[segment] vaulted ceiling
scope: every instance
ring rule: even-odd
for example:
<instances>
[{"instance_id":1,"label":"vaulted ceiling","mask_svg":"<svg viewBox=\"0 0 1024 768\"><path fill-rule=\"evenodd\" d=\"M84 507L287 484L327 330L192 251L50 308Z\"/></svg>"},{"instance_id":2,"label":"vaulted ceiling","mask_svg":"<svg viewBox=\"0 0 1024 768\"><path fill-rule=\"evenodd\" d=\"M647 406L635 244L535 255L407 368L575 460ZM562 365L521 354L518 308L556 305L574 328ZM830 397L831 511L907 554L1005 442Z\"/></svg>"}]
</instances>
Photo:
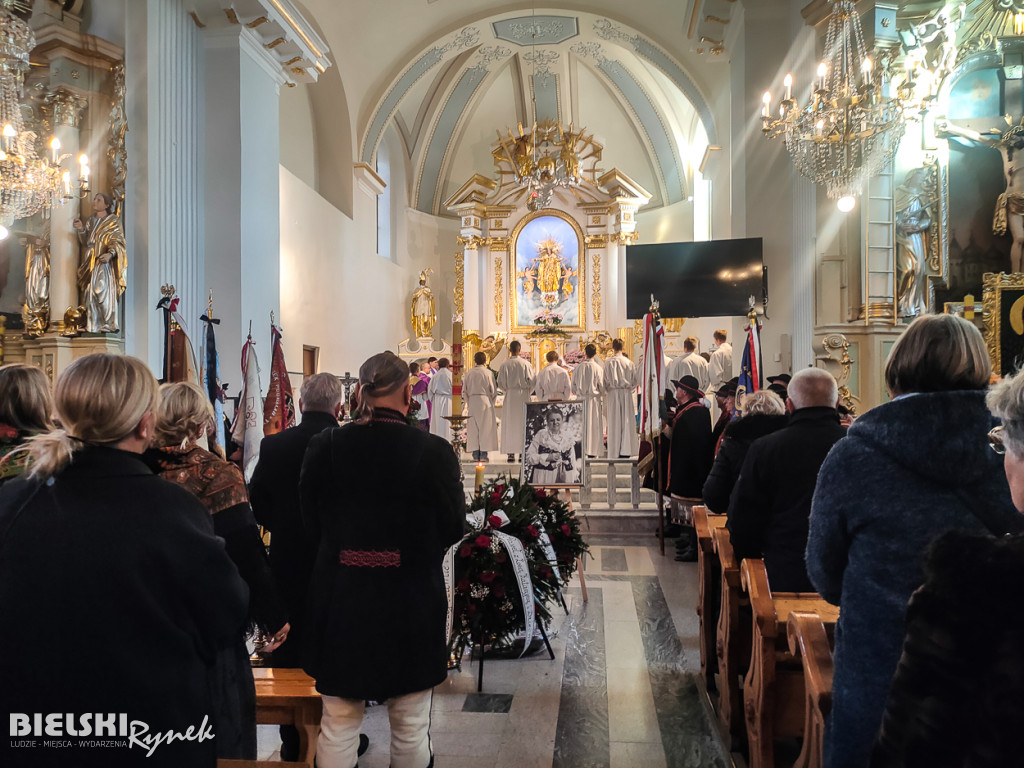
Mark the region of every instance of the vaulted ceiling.
<instances>
[{"instance_id":1,"label":"vaulted ceiling","mask_svg":"<svg viewBox=\"0 0 1024 768\"><path fill-rule=\"evenodd\" d=\"M639 0L630 6L604 1L538 7L482 0L390 0L375 3L308 0L303 4L332 49L351 115L355 161L375 167L381 147L401 146L407 170L409 204L423 212L444 214L443 201L475 173L494 173L490 151L497 133L549 118L587 129L605 148L602 168L618 168L654 194L650 207L679 203L691 194L693 174L708 144L721 144L729 130L720 116L729 74L723 58L700 39L704 24L724 25L704 17L726 18L733 4L725 0ZM314 89L331 88L330 80L323 79ZM330 95L318 92L318 102Z\"/></svg>"}]
</instances>

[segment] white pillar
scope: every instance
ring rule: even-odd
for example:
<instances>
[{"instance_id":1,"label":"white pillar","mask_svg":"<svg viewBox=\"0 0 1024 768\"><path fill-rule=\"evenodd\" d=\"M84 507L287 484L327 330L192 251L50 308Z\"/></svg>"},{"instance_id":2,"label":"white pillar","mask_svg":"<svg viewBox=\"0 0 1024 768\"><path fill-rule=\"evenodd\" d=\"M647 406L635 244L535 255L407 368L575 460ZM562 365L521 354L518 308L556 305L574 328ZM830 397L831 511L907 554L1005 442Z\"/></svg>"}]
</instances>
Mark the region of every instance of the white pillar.
<instances>
[{"instance_id":1,"label":"white pillar","mask_svg":"<svg viewBox=\"0 0 1024 768\"><path fill-rule=\"evenodd\" d=\"M77 285L77 271L80 259L80 244L72 222L81 215L83 222L92 214L92 192L79 202L72 200L54 208L51 213L50 228L50 320L51 326L63 320L67 308L79 306L80 298ZM76 183L77 158L80 153L80 141L79 122L86 104L85 99L79 95L61 88L50 100L54 118L54 135L61 143L60 154L70 154L72 160L63 164L72 174L72 181Z\"/></svg>"},{"instance_id":2,"label":"white pillar","mask_svg":"<svg viewBox=\"0 0 1024 768\"><path fill-rule=\"evenodd\" d=\"M251 321L253 338L263 372L262 384L266 386L270 359L270 312L280 318L279 126L278 99L283 77L279 66L267 58L267 52L247 27L236 25L206 32L204 39L207 76L205 110L205 185L207 205L205 287L214 291L214 314L222 320L217 332L222 359L222 379L232 384L231 393L238 393L241 382L237 360Z\"/></svg>"},{"instance_id":3,"label":"white pillar","mask_svg":"<svg viewBox=\"0 0 1024 768\"><path fill-rule=\"evenodd\" d=\"M134 0L126 4L126 51L128 131L128 169L126 207L129 285L126 295L126 351L145 359L154 371L161 371L162 317L153 309L160 297L160 285L173 284L182 300L180 310L198 344L199 318L203 306L203 242L204 202L201 181L203 106L202 98L203 72L199 30L189 14L189 4L183 0Z\"/></svg>"}]
</instances>

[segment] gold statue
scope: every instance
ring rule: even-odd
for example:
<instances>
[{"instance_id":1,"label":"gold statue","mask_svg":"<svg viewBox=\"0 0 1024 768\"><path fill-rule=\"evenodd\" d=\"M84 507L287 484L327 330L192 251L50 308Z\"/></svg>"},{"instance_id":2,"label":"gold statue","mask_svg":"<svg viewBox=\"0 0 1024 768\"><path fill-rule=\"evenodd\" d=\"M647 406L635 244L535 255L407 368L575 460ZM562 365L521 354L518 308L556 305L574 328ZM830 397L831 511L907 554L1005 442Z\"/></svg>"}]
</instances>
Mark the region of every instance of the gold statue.
<instances>
[{"instance_id":1,"label":"gold statue","mask_svg":"<svg viewBox=\"0 0 1024 768\"><path fill-rule=\"evenodd\" d=\"M564 261L559 254L563 246L549 237L538 245L538 256L531 261L531 265L537 263L537 285L542 293L558 293L565 269Z\"/></svg>"},{"instance_id":2,"label":"gold statue","mask_svg":"<svg viewBox=\"0 0 1024 768\"><path fill-rule=\"evenodd\" d=\"M429 268L420 272L419 279L419 286L413 294L411 302L411 320L415 338L430 338L433 328L437 321L435 300L432 292L427 285L427 277L434 272Z\"/></svg>"},{"instance_id":3,"label":"gold statue","mask_svg":"<svg viewBox=\"0 0 1024 768\"><path fill-rule=\"evenodd\" d=\"M484 338L475 333L471 333L463 336L464 343L470 343L479 351L484 352L487 357L487 366L489 366L493 360L501 351L504 347L505 341L504 337L498 337L494 334L490 334Z\"/></svg>"},{"instance_id":4,"label":"gold statue","mask_svg":"<svg viewBox=\"0 0 1024 768\"><path fill-rule=\"evenodd\" d=\"M575 149L576 144L581 136L582 132L574 133L570 124L568 131L563 132L560 153L566 176L570 178L575 179L579 177L580 165L578 155Z\"/></svg>"},{"instance_id":5,"label":"gold statue","mask_svg":"<svg viewBox=\"0 0 1024 768\"><path fill-rule=\"evenodd\" d=\"M516 139L513 145L512 157L516 172L519 177L526 177L531 175L535 168L533 156L534 150L531 134L525 134Z\"/></svg>"},{"instance_id":6,"label":"gold statue","mask_svg":"<svg viewBox=\"0 0 1024 768\"><path fill-rule=\"evenodd\" d=\"M115 333L119 331L118 320L119 299L127 287L127 255L125 238L120 220L113 208L109 195L98 193L93 198L94 214L84 225L81 219L75 219L73 225L78 234L83 250L77 273L81 302L85 309L86 319L85 328L88 332Z\"/></svg>"},{"instance_id":7,"label":"gold statue","mask_svg":"<svg viewBox=\"0 0 1024 768\"><path fill-rule=\"evenodd\" d=\"M40 336L48 330L50 315L50 244L48 238L28 237L21 240L26 249L26 266L25 301L22 314L26 332L33 336Z\"/></svg>"},{"instance_id":8,"label":"gold statue","mask_svg":"<svg viewBox=\"0 0 1024 768\"><path fill-rule=\"evenodd\" d=\"M580 339L580 349L584 349L587 343L592 343L597 347L598 355L601 359L606 360L614 354L613 345L613 337L605 331L599 331L592 339L588 340L581 336Z\"/></svg>"}]
</instances>

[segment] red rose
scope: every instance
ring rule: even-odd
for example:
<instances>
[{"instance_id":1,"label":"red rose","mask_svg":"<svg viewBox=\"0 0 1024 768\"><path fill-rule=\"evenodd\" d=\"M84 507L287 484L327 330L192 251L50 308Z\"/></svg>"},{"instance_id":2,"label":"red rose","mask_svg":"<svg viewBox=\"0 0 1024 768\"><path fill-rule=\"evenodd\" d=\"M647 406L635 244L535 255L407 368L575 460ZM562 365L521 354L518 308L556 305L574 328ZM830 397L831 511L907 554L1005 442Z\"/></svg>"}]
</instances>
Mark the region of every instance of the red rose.
<instances>
[{"instance_id":1,"label":"red rose","mask_svg":"<svg viewBox=\"0 0 1024 768\"><path fill-rule=\"evenodd\" d=\"M501 493L497 492L492 493L490 498L492 503L496 505L500 504L501 500Z\"/></svg>"},{"instance_id":2,"label":"red rose","mask_svg":"<svg viewBox=\"0 0 1024 768\"><path fill-rule=\"evenodd\" d=\"M489 583L493 582L497 575L495 571L484 571L480 573L480 581L484 583Z\"/></svg>"},{"instance_id":3,"label":"red rose","mask_svg":"<svg viewBox=\"0 0 1024 768\"><path fill-rule=\"evenodd\" d=\"M497 598L503 598L505 595L505 590L504 586L500 584L495 584L492 589L492 594Z\"/></svg>"},{"instance_id":4,"label":"red rose","mask_svg":"<svg viewBox=\"0 0 1024 768\"><path fill-rule=\"evenodd\" d=\"M478 547L482 548L486 548L490 547L491 542L491 538L487 535L481 534L476 538L474 543Z\"/></svg>"},{"instance_id":5,"label":"red rose","mask_svg":"<svg viewBox=\"0 0 1024 768\"><path fill-rule=\"evenodd\" d=\"M539 538L539 531L535 525L531 524L526 527L525 531L531 538L535 539Z\"/></svg>"},{"instance_id":6,"label":"red rose","mask_svg":"<svg viewBox=\"0 0 1024 768\"><path fill-rule=\"evenodd\" d=\"M567 536L571 536L572 532L571 528L568 523L564 523L560 528L563 534Z\"/></svg>"},{"instance_id":7,"label":"red rose","mask_svg":"<svg viewBox=\"0 0 1024 768\"><path fill-rule=\"evenodd\" d=\"M504 484L500 484L495 486L495 493L500 495L504 493L506 489L506 487Z\"/></svg>"},{"instance_id":8,"label":"red rose","mask_svg":"<svg viewBox=\"0 0 1024 768\"><path fill-rule=\"evenodd\" d=\"M490 515L487 519L488 524L493 528L500 528L502 523L501 519L496 515Z\"/></svg>"},{"instance_id":9,"label":"red rose","mask_svg":"<svg viewBox=\"0 0 1024 768\"><path fill-rule=\"evenodd\" d=\"M537 488L535 491L535 499L542 499L546 498L547 494L544 488Z\"/></svg>"},{"instance_id":10,"label":"red rose","mask_svg":"<svg viewBox=\"0 0 1024 768\"><path fill-rule=\"evenodd\" d=\"M469 544L465 544L460 547L459 552L459 556L463 558L471 557L472 551L472 546Z\"/></svg>"},{"instance_id":11,"label":"red rose","mask_svg":"<svg viewBox=\"0 0 1024 768\"><path fill-rule=\"evenodd\" d=\"M457 583L456 588L458 592L463 593L468 592L470 588L470 584L468 578L463 578Z\"/></svg>"},{"instance_id":12,"label":"red rose","mask_svg":"<svg viewBox=\"0 0 1024 768\"><path fill-rule=\"evenodd\" d=\"M542 566L540 569L540 575L546 579L552 577L552 571L550 567L546 566Z\"/></svg>"}]
</instances>

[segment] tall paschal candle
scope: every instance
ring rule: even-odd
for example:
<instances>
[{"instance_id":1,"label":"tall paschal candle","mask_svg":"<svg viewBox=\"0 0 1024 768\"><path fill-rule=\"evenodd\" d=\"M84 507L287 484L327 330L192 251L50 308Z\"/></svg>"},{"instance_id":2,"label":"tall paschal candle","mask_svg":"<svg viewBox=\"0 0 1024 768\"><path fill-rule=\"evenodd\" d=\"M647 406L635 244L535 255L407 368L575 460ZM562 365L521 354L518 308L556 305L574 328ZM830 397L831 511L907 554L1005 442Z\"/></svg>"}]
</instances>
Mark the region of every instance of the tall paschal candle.
<instances>
[{"instance_id":1,"label":"tall paschal candle","mask_svg":"<svg viewBox=\"0 0 1024 768\"><path fill-rule=\"evenodd\" d=\"M462 415L463 408L462 389L462 354L463 324L461 320L454 320L453 325L452 352L451 366L452 370L452 414L457 416Z\"/></svg>"}]
</instances>

